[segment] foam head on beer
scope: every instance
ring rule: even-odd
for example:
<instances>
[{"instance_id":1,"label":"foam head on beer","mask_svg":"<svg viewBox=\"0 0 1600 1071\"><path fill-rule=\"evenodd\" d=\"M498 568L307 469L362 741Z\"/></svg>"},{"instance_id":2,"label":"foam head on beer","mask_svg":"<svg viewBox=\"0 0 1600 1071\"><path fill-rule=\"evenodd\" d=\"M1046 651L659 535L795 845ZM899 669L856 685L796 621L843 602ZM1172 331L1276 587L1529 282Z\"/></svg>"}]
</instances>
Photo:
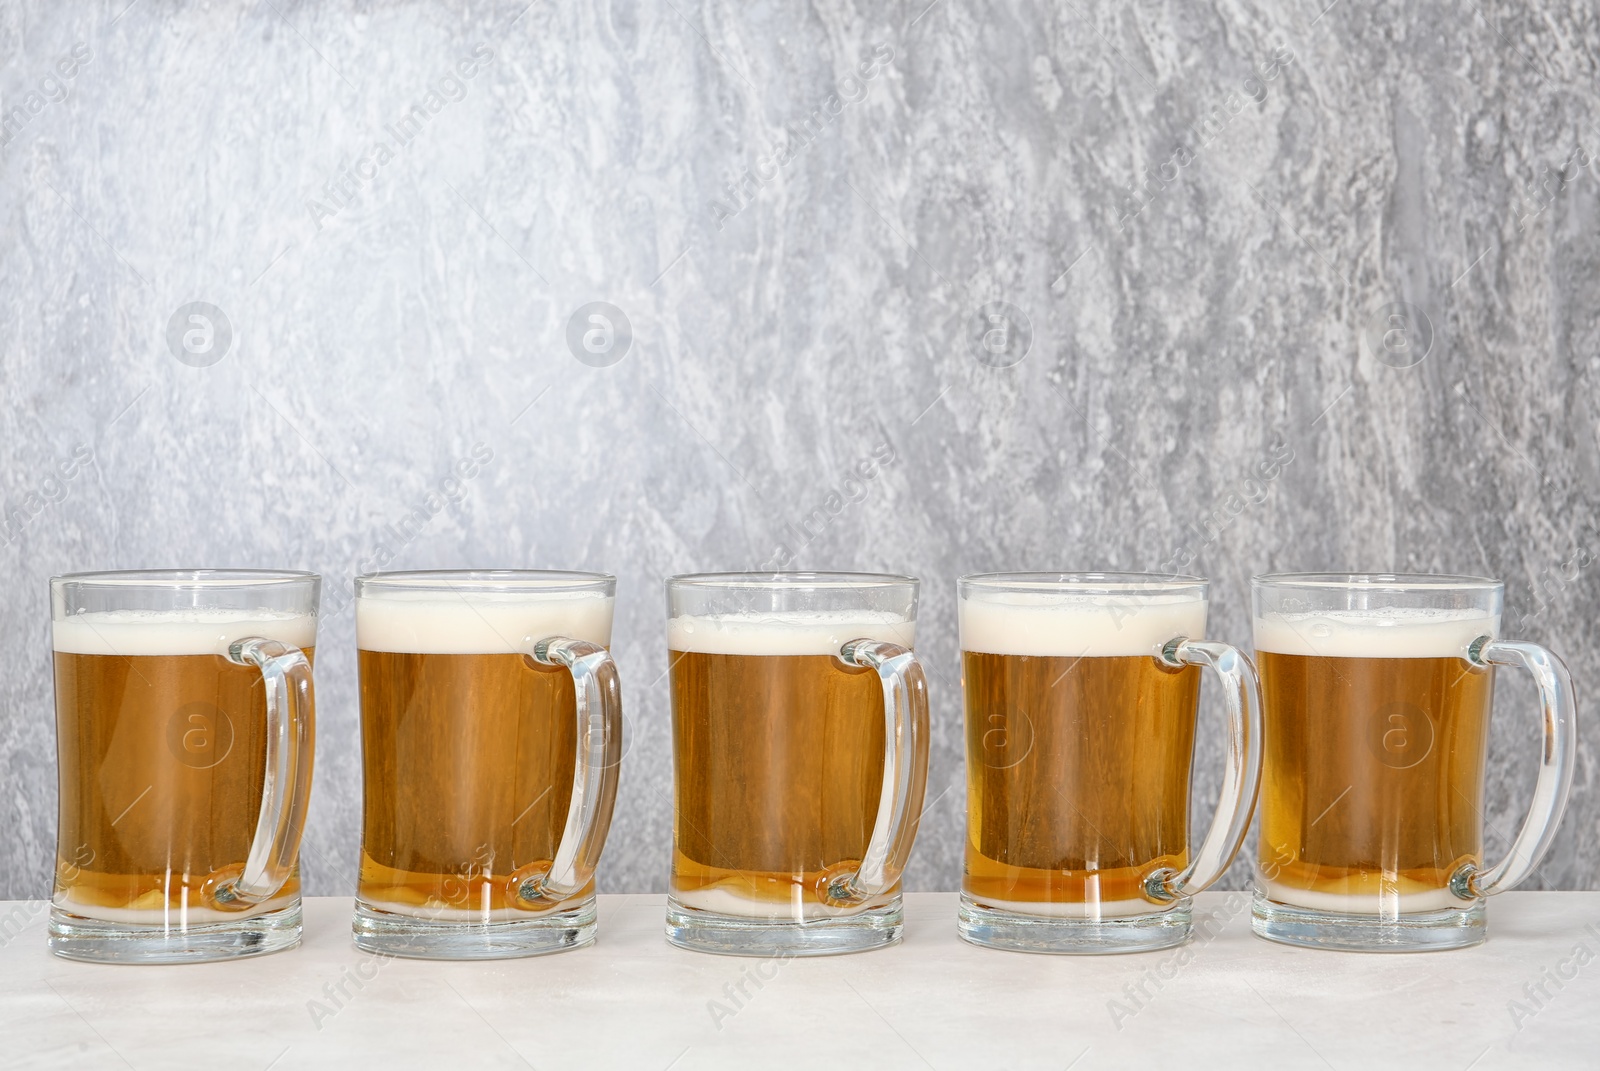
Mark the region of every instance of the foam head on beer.
<instances>
[{"instance_id":1,"label":"foam head on beer","mask_svg":"<svg viewBox=\"0 0 1600 1071\"><path fill-rule=\"evenodd\" d=\"M265 757L265 698L259 670L227 660L230 644L248 636L277 640L313 656L317 620L309 613L232 609L90 611L58 618L52 623L61 775L60 837L54 903L72 914L116 922L180 925L236 919L282 908L298 896L298 878L293 878L270 900L243 911L220 911L206 902L202 892L208 878L247 859L261 802Z\"/></svg>"},{"instance_id":2,"label":"foam head on beer","mask_svg":"<svg viewBox=\"0 0 1600 1071\"><path fill-rule=\"evenodd\" d=\"M1144 880L1158 868L1180 869L1187 864L1187 802L1200 669L1168 666L1157 656L1171 639L1203 639L1207 607L1204 582L1061 578L977 577L963 581L958 609L967 736L968 826L963 892L970 901L987 908L1028 915L1088 919L1148 914L1166 907L1143 896Z\"/></svg>"},{"instance_id":3,"label":"foam head on beer","mask_svg":"<svg viewBox=\"0 0 1600 1071\"><path fill-rule=\"evenodd\" d=\"M1388 606L1371 608L1257 613L1253 630L1262 683L1266 746L1261 798L1260 872L1269 899L1283 903L1344 914L1391 915L1462 907L1449 888L1451 875L1467 864L1482 865L1482 776L1493 684L1492 670L1467 660L1472 641L1498 633L1498 616L1484 609Z\"/></svg>"},{"instance_id":4,"label":"foam head on beer","mask_svg":"<svg viewBox=\"0 0 1600 1071\"><path fill-rule=\"evenodd\" d=\"M967 651L1024 656L1087 657L1123 657L1153 654L1174 637L1203 639L1207 606L1202 589L1173 594L1143 592L1134 584L1126 590L1089 593L1062 591L967 590L959 602L958 614L961 649Z\"/></svg>"},{"instance_id":5,"label":"foam head on beer","mask_svg":"<svg viewBox=\"0 0 1600 1071\"><path fill-rule=\"evenodd\" d=\"M272 639L303 649L314 645L316 624L314 615L268 610L194 609L165 611L141 610L115 610L78 613L52 622L53 650L63 653L112 656L203 655L226 656L232 642L249 637Z\"/></svg>"},{"instance_id":6,"label":"foam head on beer","mask_svg":"<svg viewBox=\"0 0 1600 1071\"><path fill-rule=\"evenodd\" d=\"M1470 644L1480 637L1498 633L1498 616L1484 610L1387 607L1370 609L1328 610L1313 612L1269 612L1256 617L1254 624L1255 650L1310 657L1435 658L1464 657Z\"/></svg>"},{"instance_id":7,"label":"foam head on beer","mask_svg":"<svg viewBox=\"0 0 1600 1071\"><path fill-rule=\"evenodd\" d=\"M676 616L668 621L668 648L674 652L732 655L836 655L845 644L855 639L869 639L912 647L916 624L893 612L864 610L798 610Z\"/></svg>"},{"instance_id":8,"label":"foam head on beer","mask_svg":"<svg viewBox=\"0 0 1600 1071\"><path fill-rule=\"evenodd\" d=\"M523 591L481 591L439 592L433 589L397 587L356 601L357 646L362 650L438 654L514 654L526 652L537 639L558 635L606 646L610 644L615 599L598 591L542 590L535 586Z\"/></svg>"}]
</instances>

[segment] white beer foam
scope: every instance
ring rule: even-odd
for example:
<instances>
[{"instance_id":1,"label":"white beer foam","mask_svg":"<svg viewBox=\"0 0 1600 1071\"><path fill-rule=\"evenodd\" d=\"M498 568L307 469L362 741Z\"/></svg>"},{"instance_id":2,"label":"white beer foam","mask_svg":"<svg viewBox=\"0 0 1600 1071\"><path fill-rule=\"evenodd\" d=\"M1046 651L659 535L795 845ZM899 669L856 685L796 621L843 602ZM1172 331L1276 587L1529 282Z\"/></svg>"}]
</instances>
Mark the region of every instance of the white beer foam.
<instances>
[{"instance_id":1,"label":"white beer foam","mask_svg":"<svg viewBox=\"0 0 1600 1071\"><path fill-rule=\"evenodd\" d=\"M56 891L51 901L53 908L72 915L109 922L154 927L166 930L206 924L236 922L291 907L298 903L298 896L276 896L266 902L238 910L223 910L185 903L178 906L140 907L112 907L80 900L72 896L71 891Z\"/></svg>"},{"instance_id":2,"label":"white beer foam","mask_svg":"<svg viewBox=\"0 0 1600 1071\"><path fill-rule=\"evenodd\" d=\"M1091 594L1072 592L995 592L970 593L958 603L960 646L963 651L1021 656L1102 657L1152 655L1172 638L1204 639L1207 605L1202 595Z\"/></svg>"},{"instance_id":3,"label":"white beer foam","mask_svg":"<svg viewBox=\"0 0 1600 1071\"><path fill-rule=\"evenodd\" d=\"M379 896L359 895L357 903L371 911L442 923L480 923L493 924L524 921L581 907L588 897L578 897L533 909L503 908L461 908L444 905L430 905L398 900L388 900Z\"/></svg>"},{"instance_id":4,"label":"white beer foam","mask_svg":"<svg viewBox=\"0 0 1600 1071\"><path fill-rule=\"evenodd\" d=\"M538 640L558 636L610 646L615 598L600 592L495 592L467 591L456 593L418 592L391 592L358 598L356 608L357 648L370 651L425 654L489 654L524 653Z\"/></svg>"},{"instance_id":5,"label":"white beer foam","mask_svg":"<svg viewBox=\"0 0 1600 1071\"><path fill-rule=\"evenodd\" d=\"M1364 894L1333 893L1301 889L1262 879L1267 898L1278 903L1335 914L1390 917L1415 913L1468 908L1472 902L1457 897L1448 889L1436 889L1403 893L1395 891L1382 894L1370 893Z\"/></svg>"},{"instance_id":6,"label":"white beer foam","mask_svg":"<svg viewBox=\"0 0 1600 1071\"><path fill-rule=\"evenodd\" d=\"M772 611L768 612L677 616L668 621L668 647L676 652L739 655L836 655L845 643L860 638L912 647L916 623L889 611Z\"/></svg>"},{"instance_id":7,"label":"white beer foam","mask_svg":"<svg viewBox=\"0 0 1600 1071\"><path fill-rule=\"evenodd\" d=\"M313 615L263 610L186 609L155 611L116 610L79 613L53 622L53 649L63 653L126 656L212 654L226 656L230 645L239 638L262 637L305 649L315 643L316 619Z\"/></svg>"},{"instance_id":8,"label":"white beer foam","mask_svg":"<svg viewBox=\"0 0 1600 1071\"><path fill-rule=\"evenodd\" d=\"M1132 899L1079 902L1015 901L964 893L967 899L978 907L1026 916L1088 920L1156 915L1171 909L1171 905L1165 905L1142 899Z\"/></svg>"},{"instance_id":9,"label":"white beer foam","mask_svg":"<svg viewBox=\"0 0 1600 1071\"><path fill-rule=\"evenodd\" d=\"M797 894L793 901L780 901L750 897L725 887L713 886L690 891L673 890L670 895L678 904L691 909L727 916L798 922L815 919L834 918L858 915L865 909L861 906L833 906L806 899L799 895L800 887L794 887Z\"/></svg>"},{"instance_id":10,"label":"white beer foam","mask_svg":"<svg viewBox=\"0 0 1600 1071\"><path fill-rule=\"evenodd\" d=\"M1257 651L1307 656L1389 658L1464 657L1471 642L1481 636L1498 634L1499 617L1486 611L1393 607L1367 610L1336 610L1300 613L1268 613L1254 620L1254 645Z\"/></svg>"}]
</instances>

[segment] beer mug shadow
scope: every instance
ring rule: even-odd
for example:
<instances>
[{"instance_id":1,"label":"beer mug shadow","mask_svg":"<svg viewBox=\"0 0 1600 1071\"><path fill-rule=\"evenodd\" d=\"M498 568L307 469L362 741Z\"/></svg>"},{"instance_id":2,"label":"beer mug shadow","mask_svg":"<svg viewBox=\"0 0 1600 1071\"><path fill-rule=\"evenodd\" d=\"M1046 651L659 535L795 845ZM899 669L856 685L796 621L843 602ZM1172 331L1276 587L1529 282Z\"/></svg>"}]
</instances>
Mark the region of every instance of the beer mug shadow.
<instances>
[{"instance_id":1,"label":"beer mug shadow","mask_svg":"<svg viewBox=\"0 0 1600 1071\"><path fill-rule=\"evenodd\" d=\"M170 717L167 727L167 741L170 752L183 764L194 769L211 769L226 760L231 753L235 736L233 724L227 713L211 702L195 701L180 706Z\"/></svg>"},{"instance_id":2,"label":"beer mug shadow","mask_svg":"<svg viewBox=\"0 0 1600 1071\"><path fill-rule=\"evenodd\" d=\"M1020 708L1013 711L991 713L981 739L981 751L985 765L998 769L1008 769L1017 766L1031 754L1036 739L1033 722L1025 710Z\"/></svg>"},{"instance_id":3,"label":"beer mug shadow","mask_svg":"<svg viewBox=\"0 0 1600 1071\"><path fill-rule=\"evenodd\" d=\"M1397 770L1409 769L1418 765L1428 758L1433 749L1436 736L1432 719L1419 705L1403 701L1381 704L1373 713L1369 727L1368 740L1373 753L1384 765Z\"/></svg>"}]
</instances>

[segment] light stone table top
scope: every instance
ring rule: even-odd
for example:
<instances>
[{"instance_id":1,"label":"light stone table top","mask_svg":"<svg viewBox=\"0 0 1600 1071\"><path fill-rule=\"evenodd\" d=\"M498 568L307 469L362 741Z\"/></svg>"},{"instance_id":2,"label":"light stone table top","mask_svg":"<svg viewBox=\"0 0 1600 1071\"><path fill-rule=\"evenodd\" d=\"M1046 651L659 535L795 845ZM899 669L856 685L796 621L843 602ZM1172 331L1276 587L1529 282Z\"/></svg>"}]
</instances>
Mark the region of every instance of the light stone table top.
<instances>
[{"instance_id":1,"label":"light stone table top","mask_svg":"<svg viewBox=\"0 0 1600 1071\"><path fill-rule=\"evenodd\" d=\"M1130 1067L1411 1068L1600 1067L1600 893L1510 893L1490 905L1488 944L1467 951L1369 956L1274 946L1251 935L1245 893L1201 895L1196 920L1214 916L1214 938L1165 952L1107 957L1053 957L994 952L966 945L956 937L954 894L908 895L906 939L899 947L851 956L780 962L717 957L674 949L662 937L664 898L656 895L601 896L599 942L589 949L538 958L480 963L375 959L350 944L348 899L310 899L302 947L260 959L167 967L98 966L59 960L46 951L42 902L0 903L0 1066L265 1069L326 1067L623 1068L651 1071L770 1066L883 1071Z\"/></svg>"}]
</instances>

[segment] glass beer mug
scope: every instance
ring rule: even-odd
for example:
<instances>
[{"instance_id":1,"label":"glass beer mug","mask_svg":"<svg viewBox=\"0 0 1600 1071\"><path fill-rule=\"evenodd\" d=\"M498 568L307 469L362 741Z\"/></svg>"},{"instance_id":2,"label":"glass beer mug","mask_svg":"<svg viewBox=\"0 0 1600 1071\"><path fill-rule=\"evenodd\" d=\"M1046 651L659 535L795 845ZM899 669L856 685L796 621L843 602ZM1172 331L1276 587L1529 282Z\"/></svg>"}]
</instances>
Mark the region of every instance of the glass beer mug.
<instances>
[{"instance_id":1,"label":"glass beer mug","mask_svg":"<svg viewBox=\"0 0 1600 1071\"><path fill-rule=\"evenodd\" d=\"M610 652L616 578L594 573L499 570L377 573L356 579L356 613L364 782L362 854L353 933L361 948L415 958L486 959L555 952L591 944L596 935L595 872L609 829L617 790L622 743L620 682Z\"/></svg>"},{"instance_id":2,"label":"glass beer mug","mask_svg":"<svg viewBox=\"0 0 1600 1071\"><path fill-rule=\"evenodd\" d=\"M301 928L298 852L311 785L314 726L312 662L321 579L311 573L244 570L167 570L71 574L51 579L51 591L60 806L55 880L48 931L51 951L67 958L106 962L157 963L200 961L267 953L298 944Z\"/></svg>"},{"instance_id":3,"label":"glass beer mug","mask_svg":"<svg viewBox=\"0 0 1600 1071\"><path fill-rule=\"evenodd\" d=\"M1249 658L1230 645L1206 641L1207 580L1136 573L996 573L966 576L957 583L967 748L967 841L958 926L962 938L987 947L1029 952L1102 953L1153 950L1183 942L1192 930L1191 897L1223 876L1247 832L1258 782L1261 732L1257 679ZM1202 668L1211 670L1222 687L1230 738L1220 802L1209 831L1192 856L1189 845L1190 779Z\"/></svg>"},{"instance_id":4,"label":"glass beer mug","mask_svg":"<svg viewBox=\"0 0 1600 1071\"><path fill-rule=\"evenodd\" d=\"M1485 897L1512 888L1532 872L1554 837L1571 786L1576 736L1571 678L1559 659L1536 644L1498 640L1504 585L1490 579L1434 575L1276 574L1253 578L1254 634L1261 674L1267 737L1261 805L1258 883L1253 912L1254 932L1273 940L1305 946L1364 951L1415 951L1469 946L1485 940ZM1484 866L1482 809L1495 665L1518 665L1531 673L1540 691L1544 740L1531 811L1503 861Z\"/></svg>"},{"instance_id":5,"label":"glass beer mug","mask_svg":"<svg viewBox=\"0 0 1600 1071\"><path fill-rule=\"evenodd\" d=\"M837 573L681 575L667 580L674 767L674 845L666 935L674 945L704 951L752 955L820 955L878 948L898 941L903 923L899 880L915 836L928 773L928 711L923 671L913 652L918 580L901 576Z\"/></svg>"}]
</instances>

